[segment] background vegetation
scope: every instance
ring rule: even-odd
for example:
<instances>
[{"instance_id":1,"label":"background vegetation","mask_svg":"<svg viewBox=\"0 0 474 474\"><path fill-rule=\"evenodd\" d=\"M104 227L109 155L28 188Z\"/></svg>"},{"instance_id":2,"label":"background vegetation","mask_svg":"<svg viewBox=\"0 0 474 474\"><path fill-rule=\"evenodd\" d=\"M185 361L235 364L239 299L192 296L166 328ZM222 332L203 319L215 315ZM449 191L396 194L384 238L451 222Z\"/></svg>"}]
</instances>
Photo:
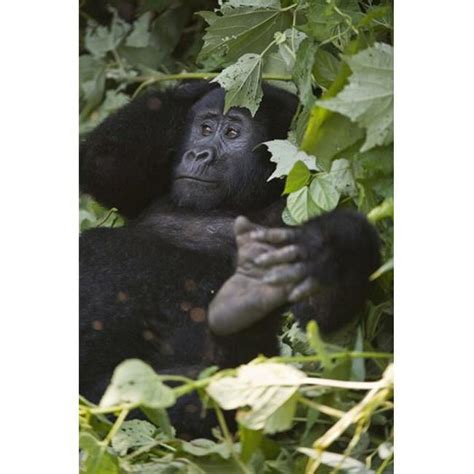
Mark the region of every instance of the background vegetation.
<instances>
[{"instance_id":1,"label":"background vegetation","mask_svg":"<svg viewBox=\"0 0 474 474\"><path fill-rule=\"evenodd\" d=\"M80 399L81 472L90 473L234 473L310 473L315 472L388 473L393 471L392 354L393 288L393 50L392 5L390 1L322 0L232 0L217 2L201 0L152 0L99 2L87 0L80 4L80 132L85 135L109 114L149 86L168 87L183 79L203 78L217 80L226 90L226 107L245 106L254 114L262 97L261 82L263 78L296 93L301 101L287 140L276 140L267 144L277 166L272 178L286 180L287 207L282 217L291 226L341 205L359 209L377 226L383 242L383 266L372 275L373 291L364 311L353 325L328 338L321 336L314 322L303 332L288 314L281 337L281 356L271 359L260 358L235 370L208 369L196 380L174 377L181 384L172 390L163 383L166 379L138 360L126 361L118 367L99 407ZM177 440L165 412L179 396L196 389L208 408L216 411L220 422L213 440ZM103 209L88 196L81 196L81 230L93 226L118 226L125 222L116 210ZM237 409L238 431L235 435L228 430L221 410ZM149 421L126 419L133 408L142 409ZM124 389L123 381L135 381L133 388Z\"/></svg>"}]
</instances>

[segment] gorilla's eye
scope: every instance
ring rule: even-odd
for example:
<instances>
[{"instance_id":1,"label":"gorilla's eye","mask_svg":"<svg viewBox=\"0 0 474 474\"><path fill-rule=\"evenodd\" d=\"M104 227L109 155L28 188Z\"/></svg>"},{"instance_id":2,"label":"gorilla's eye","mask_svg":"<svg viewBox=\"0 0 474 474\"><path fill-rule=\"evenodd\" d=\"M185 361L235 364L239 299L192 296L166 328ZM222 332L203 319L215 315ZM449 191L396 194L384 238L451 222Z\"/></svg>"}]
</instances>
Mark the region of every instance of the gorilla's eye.
<instances>
[{"instance_id":1,"label":"gorilla's eye","mask_svg":"<svg viewBox=\"0 0 474 474\"><path fill-rule=\"evenodd\" d=\"M231 139L235 138L239 136L239 131L231 127L229 127L226 131L225 133L226 137L231 138Z\"/></svg>"},{"instance_id":2,"label":"gorilla's eye","mask_svg":"<svg viewBox=\"0 0 474 474\"><path fill-rule=\"evenodd\" d=\"M203 136L208 136L212 133L212 129L208 124L205 124L201 125L201 132Z\"/></svg>"}]
</instances>

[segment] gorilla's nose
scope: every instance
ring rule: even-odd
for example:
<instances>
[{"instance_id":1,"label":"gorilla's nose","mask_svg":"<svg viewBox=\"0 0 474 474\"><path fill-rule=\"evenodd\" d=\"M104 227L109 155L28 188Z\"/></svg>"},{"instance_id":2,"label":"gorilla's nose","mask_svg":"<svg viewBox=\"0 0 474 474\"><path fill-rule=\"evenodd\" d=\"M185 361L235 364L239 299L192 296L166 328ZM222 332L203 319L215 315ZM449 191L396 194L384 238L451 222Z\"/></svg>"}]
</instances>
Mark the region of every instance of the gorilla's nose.
<instances>
[{"instance_id":1,"label":"gorilla's nose","mask_svg":"<svg viewBox=\"0 0 474 474\"><path fill-rule=\"evenodd\" d=\"M209 148L208 149L198 150L200 151L194 150L190 150L186 152L184 157L186 160L198 162L204 164L209 164L213 161L215 157L215 153L213 149Z\"/></svg>"}]
</instances>

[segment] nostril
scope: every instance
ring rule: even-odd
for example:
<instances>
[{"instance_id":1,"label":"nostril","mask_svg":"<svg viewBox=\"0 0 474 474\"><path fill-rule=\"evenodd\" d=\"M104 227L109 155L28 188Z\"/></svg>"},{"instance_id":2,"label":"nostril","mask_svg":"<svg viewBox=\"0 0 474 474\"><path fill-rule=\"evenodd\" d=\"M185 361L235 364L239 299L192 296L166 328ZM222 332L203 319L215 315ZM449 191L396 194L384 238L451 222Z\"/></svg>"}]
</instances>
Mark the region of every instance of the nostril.
<instances>
[{"instance_id":1,"label":"nostril","mask_svg":"<svg viewBox=\"0 0 474 474\"><path fill-rule=\"evenodd\" d=\"M196 161L210 162L213 160L214 156L214 154L212 150L208 149L200 151L196 155Z\"/></svg>"},{"instance_id":2,"label":"nostril","mask_svg":"<svg viewBox=\"0 0 474 474\"><path fill-rule=\"evenodd\" d=\"M182 159L185 160L194 160L196 157L196 153L192 150L188 150L190 151L185 152Z\"/></svg>"},{"instance_id":3,"label":"nostril","mask_svg":"<svg viewBox=\"0 0 474 474\"><path fill-rule=\"evenodd\" d=\"M202 151L197 154L196 157L197 160L207 160L211 158L211 153L207 150L203 151Z\"/></svg>"}]
</instances>

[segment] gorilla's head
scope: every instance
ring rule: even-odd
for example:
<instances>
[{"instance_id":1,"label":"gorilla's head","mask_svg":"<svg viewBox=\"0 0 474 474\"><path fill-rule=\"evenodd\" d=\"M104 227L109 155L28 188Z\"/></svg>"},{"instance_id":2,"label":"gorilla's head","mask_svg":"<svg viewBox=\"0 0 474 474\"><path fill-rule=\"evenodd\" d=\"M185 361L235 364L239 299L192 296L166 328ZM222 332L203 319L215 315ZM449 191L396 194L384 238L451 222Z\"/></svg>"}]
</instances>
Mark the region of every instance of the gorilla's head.
<instances>
[{"instance_id":1,"label":"gorilla's head","mask_svg":"<svg viewBox=\"0 0 474 474\"><path fill-rule=\"evenodd\" d=\"M274 168L274 164L269 161L269 153L261 143L272 139L285 138L296 106L296 97L279 89L265 85L263 102L254 118L246 108L232 108L224 116L224 90L220 88L213 89L194 104L189 114L184 136L173 175L173 181L171 193L172 200L179 206L196 209L223 209L244 210L266 205L278 198L282 190L282 183L278 180L267 181Z\"/></svg>"}]
</instances>

